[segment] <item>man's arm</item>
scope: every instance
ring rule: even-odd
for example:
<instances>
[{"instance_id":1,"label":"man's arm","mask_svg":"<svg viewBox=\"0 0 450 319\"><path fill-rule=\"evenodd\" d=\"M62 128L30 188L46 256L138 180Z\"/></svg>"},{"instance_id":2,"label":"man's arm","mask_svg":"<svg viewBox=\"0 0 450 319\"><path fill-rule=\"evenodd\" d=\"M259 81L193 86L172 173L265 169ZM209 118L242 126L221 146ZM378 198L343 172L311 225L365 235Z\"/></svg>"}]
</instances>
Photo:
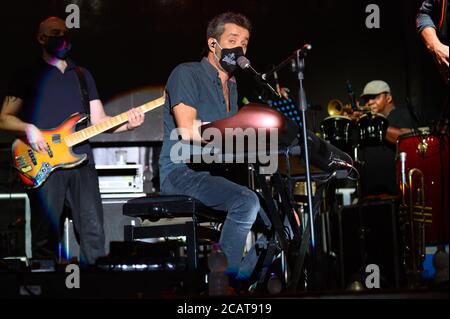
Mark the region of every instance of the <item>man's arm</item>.
<instances>
[{"instance_id":1,"label":"man's arm","mask_svg":"<svg viewBox=\"0 0 450 319\"><path fill-rule=\"evenodd\" d=\"M436 32L436 29L432 27L426 27L420 34L423 42L428 50L431 54L435 60L439 70L443 77L448 83L449 67L449 46L443 44L439 39Z\"/></svg>"},{"instance_id":2,"label":"man's arm","mask_svg":"<svg viewBox=\"0 0 450 319\"><path fill-rule=\"evenodd\" d=\"M426 47L435 60L438 67L438 69L443 76L445 81L448 83L449 57L449 47L441 42L437 34L437 27L435 22L433 19L439 16L440 9L436 0L425 0L419 10L416 21L416 25L417 31Z\"/></svg>"},{"instance_id":3,"label":"man's arm","mask_svg":"<svg viewBox=\"0 0 450 319\"><path fill-rule=\"evenodd\" d=\"M47 144L41 132L35 125L21 121L18 115L23 105L23 100L17 97L11 96L7 96L4 101L0 114L0 130L7 131L14 134L18 136L22 136L26 135L27 141L35 151L42 152L46 152L47 148Z\"/></svg>"},{"instance_id":4,"label":"man's arm","mask_svg":"<svg viewBox=\"0 0 450 319\"><path fill-rule=\"evenodd\" d=\"M439 10L437 0L424 0L422 3L421 7L419 8L418 13L416 19L416 27L417 31L419 34L426 28L431 27L435 29L436 29L436 25L433 19L436 19Z\"/></svg>"},{"instance_id":5,"label":"man's arm","mask_svg":"<svg viewBox=\"0 0 450 319\"><path fill-rule=\"evenodd\" d=\"M109 133L115 133L127 131L132 130L140 126L144 121L144 113L136 108L131 108L127 113L129 118L128 122L109 131ZM90 101L90 111L91 113L90 118L92 124L98 124L103 122L111 118L111 116L109 116L105 113L103 105L100 100L97 99Z\"/></svg>"},{"instance_id":6,"label":"man's arm","mask_svg":"<svg viewBox=\"0 0 450 319\"><path fill-rule=\"evenodd\" d=\"M193 107L187 105L183 103L180 103L172 108L179 133L184 141L202 141L201 135L199 129L201 125L201 121L197 120L197 110Z\"/></svg>"},{"instance_id":7,"label":"man's arm","mask_svg":"<svg viewBox=\"0 0 450 319\"><path fill-rule=\"evenodd\" d=\"M394 144L396 143L399 136L406 133L412 132L412 129L404 128L397 128L389 126L387 129L385 138L386 138L387 141Z\"/></svg>"},{"instance_id":8,"label":"man's arm","mask_svg":"<svg viewBox=\"0 0 450 319\"><path fill-rule=\"evenodd\" d=\"M12 96L6 96L4 100L2 108L0 114L0 129L6 131L10 132L16 135L25 135L26 125L28 124L22 121L17 117L23 104L23 100L19 98Z\"/></svg>"}]
</instances>

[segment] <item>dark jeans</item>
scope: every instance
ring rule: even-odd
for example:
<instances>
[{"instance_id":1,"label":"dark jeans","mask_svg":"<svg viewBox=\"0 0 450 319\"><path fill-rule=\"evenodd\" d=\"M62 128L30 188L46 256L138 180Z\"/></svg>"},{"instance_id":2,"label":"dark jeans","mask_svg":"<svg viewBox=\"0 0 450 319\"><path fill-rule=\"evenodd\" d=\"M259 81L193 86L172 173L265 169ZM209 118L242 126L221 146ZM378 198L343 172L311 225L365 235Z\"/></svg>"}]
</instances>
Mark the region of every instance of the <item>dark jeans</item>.
<instances>
[{"instance_id":1,"label":"dark jeans","mask_svg":"<svg viewBox=\"0 0 450 319\"><path fill-rule=\"evenodd\" d=\"M220 176L212 176L209 172L203 171L195 171L187 167L179 167L172 171L163 182L161 186L161 192L169 194L184 195L192 197L200 201L205 205L216 210L222 211L227 215L223 225L219 242L227 257L228 263L227 273L232 277L236 277L239 272L245 244L247 236L255 220L260 209L259 199L253 191L246 187L232 182Z\"/></svg>"},{"instance_id":2,"label":"dark jeans","mask_svg":"<svg viewBox=\"0 0 450 319\"><path fill-rule=\"evenodd\" d=\"M80 238L80 260L82 264L94 264L97 258L105 255L105 239L103 227L103 213L97 175L94 165L85 165L71 169L55 171L41 187L27 192L30 199L31 211L32 249L33 258L58 258L58 248L62 233L61 224L61 218L65 207L70 209L76 231Z\"/></svg>"}]
</instances>

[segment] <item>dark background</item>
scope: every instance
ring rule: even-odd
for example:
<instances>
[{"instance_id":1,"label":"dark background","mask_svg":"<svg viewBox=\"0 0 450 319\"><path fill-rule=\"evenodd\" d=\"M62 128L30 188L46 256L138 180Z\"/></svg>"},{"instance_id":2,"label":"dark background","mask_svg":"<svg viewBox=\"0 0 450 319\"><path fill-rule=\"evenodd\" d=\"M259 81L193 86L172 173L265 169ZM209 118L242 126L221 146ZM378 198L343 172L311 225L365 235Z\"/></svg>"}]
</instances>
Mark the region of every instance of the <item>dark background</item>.
<instances>
[{"instance_id":1,"label":"dark background","mask_svg":"<svg viewBox=\"0 0 450 319\"><path fill-rule=\"evenodd\" d=\"M317 130L321 120L326 116L327 102L336 98L348 104L346 81L350 80L358 97L367 82L374 79L383 79L390 84L397 104L403 106L407 97L424 126L438 118L442 105L442 84L431 57L427 53L415 31L415 17L421 0L370 1L358 0L305 0L301 1L241 0L216 1L208 0L97 0L93 1L73 0L34 1L17 0L0 2L0 98L2 98L9 79L19 66L36 58L40 53L35 37L39 22L52 14L66 18L65 7L72 2L80 6L81 12L81 28L73 31L72 36L74 45L71 55L78 63L89 68L95 77L100 94L105 103L116 97L149 85L164 85L172 69L179 63L200 59L205 43L205 32L207 21L216 14L229 10L243 12L253 21L253 31L247 55L256 69L262 72L267 71L305 43L311 43L313 48L306 61L305 85L308 101L316 109L308 111L311 129ZM248 75L239 74L240 97L245 96L254 102L261 91ZM365 25L366 14L365 9L370 2L379 5L381 14L381 29L367 29ZM288 67L279 74L281 85L291 88L295 97L297 84L295 76Z\"/></svg>"}]
</instances>

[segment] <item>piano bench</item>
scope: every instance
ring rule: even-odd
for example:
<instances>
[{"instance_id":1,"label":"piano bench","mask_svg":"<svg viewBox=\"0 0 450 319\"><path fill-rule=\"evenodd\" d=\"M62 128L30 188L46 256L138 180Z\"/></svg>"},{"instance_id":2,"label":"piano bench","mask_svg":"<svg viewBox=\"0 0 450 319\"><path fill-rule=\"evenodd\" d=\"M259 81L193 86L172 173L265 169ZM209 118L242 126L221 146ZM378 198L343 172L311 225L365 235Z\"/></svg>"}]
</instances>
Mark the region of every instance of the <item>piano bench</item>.
<instances>
[{"instance_id":1,"label":"piano bench","mask_svg":"<svg viewBox=\"0 0 450 319\"><path fill-rule=\"evenodd\" d=\"M187 259L188 269L193 270L197 269L199 265L199 253L198 246L207 242L219 242L220 232L211 228L200 225L203 222L223 222L227 213L214 210L207 207L199 201L189 196L178 195L152 194L144 197L129 200L123 207L123 214L131 217L145 219L155 222L162 218L173 218L190 217L193 221L188 221L183 224L178 224L151 226L142 226L124 225L124 241L132 241L141 239L186 236Z\"/></svg>"}]
</instances>

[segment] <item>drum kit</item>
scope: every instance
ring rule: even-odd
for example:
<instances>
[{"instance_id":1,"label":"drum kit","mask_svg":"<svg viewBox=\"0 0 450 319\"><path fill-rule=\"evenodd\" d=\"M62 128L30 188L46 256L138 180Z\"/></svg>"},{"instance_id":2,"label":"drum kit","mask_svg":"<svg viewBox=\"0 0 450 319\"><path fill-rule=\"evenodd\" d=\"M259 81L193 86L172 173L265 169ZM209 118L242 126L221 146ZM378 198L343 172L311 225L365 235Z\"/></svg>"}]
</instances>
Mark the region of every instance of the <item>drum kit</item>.
<instances>
[{"instance_id":1,"label":"drum kit","mask_svg":"<svg viewBox=\"0 0 450 319\"><path fill-rule=\"evenodd\" d=\"M356 151L360 148L367 146L375 146L382 143L388 126L388 120L381 114L371 113L369 107L365 106L359 106L354 109L348 105L344 106L342 102L335 99L328 102L327 111L330 116L324 119L320 125L322 136L327 141L349 154L356 156Z\"/></svg>"}]
</instances>

